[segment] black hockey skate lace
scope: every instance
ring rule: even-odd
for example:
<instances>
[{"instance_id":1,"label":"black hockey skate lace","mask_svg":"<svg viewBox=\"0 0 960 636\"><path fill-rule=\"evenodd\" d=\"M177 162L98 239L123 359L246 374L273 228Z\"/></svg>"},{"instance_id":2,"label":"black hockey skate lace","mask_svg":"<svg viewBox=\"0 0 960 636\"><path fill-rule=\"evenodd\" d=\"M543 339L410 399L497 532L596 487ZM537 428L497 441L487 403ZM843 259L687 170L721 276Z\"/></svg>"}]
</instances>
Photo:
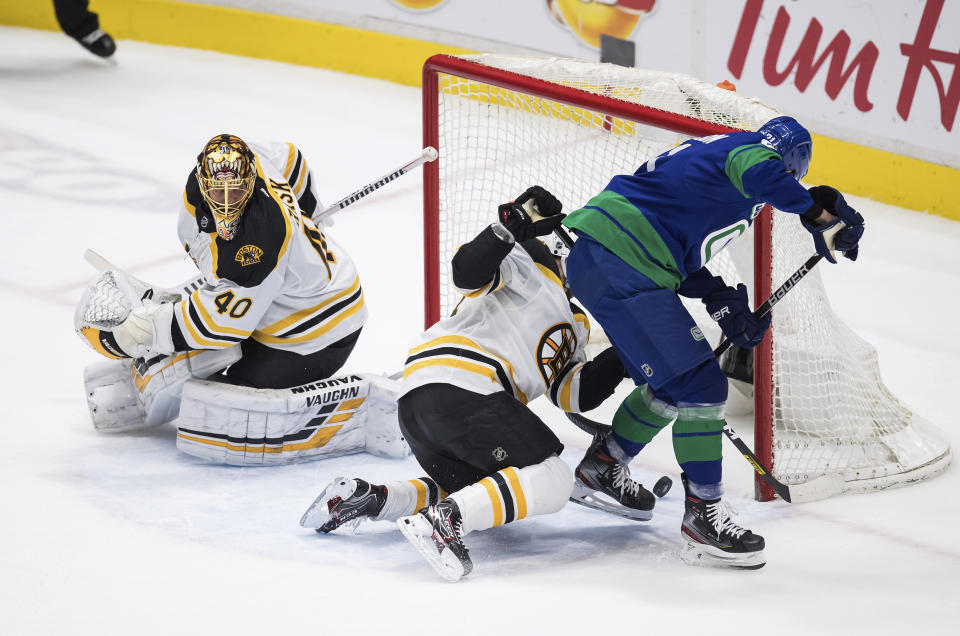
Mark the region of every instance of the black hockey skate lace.
<instances>
[{"instance_id":1,"label":"black hockey skate lace","mask_svg":"<svg viewBox=\"0 0 960 636\"><path fill-rule=\"evenodd\" d=\"M718 537L724 533L736 538L740 538L747 530L739 526L732 518L732 510L723 500L719 502L707 505L706 509L708 521L712 524L717 533Z\"/></svg>"}]
</instances>

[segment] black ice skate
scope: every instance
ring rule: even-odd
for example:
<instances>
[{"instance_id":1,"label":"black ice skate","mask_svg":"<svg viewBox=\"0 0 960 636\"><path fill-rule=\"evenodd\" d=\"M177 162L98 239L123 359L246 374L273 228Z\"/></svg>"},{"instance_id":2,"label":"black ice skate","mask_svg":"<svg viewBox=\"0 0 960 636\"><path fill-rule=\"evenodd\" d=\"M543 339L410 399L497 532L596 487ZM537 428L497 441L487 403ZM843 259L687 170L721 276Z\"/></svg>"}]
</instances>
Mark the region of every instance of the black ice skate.
<instances>
[{"instance_id":1,"label":"black ice skate","mask_svg":"<svg viewBox=\"0 0 960 636\"><path fill-rule=\"evenodd\" d=\"M583 459L577 467L575 473L575 482L570 501L581 505L639 521L647 521L651 519L655 501L654 495L639 483L631 479L628 467L610 456L603 450L604 432L597 432Z\"/></svg>"},{"instance_id":2,"label":"black ice skate","mask_svg":"<svg viewBox=\"0 0 960 636\"><path fill-rule=\"evenodd\" d=\"M76 39L85 49L98 56L104 58L108 58L113 55L116 50L116 44L110 35L98 28L85 36Z\"/></svg>"},{"instance_id":3,"label":"black ice skate","mask_svg":"<svg viewBox=\"0 0 960 636\"><path fill-rule=\"evenodd\" d=\"M471 572L472 564L468 550L462 541L462 520L460 511L455 501L451 499L445 499L436 505L423 508L417 514L399 519L397 523L402 534L420 553L441 576L451 582L456 582Z\"/></svg>"},{"instance_id":4,"label":"black ice skate","mask_svg":"<svg viewBox=\"0 0 960 636\"><path fill-rule=\"evenodd\" d=\"M686 493L685 510L681 531L687 543L681 555L682 560L689 564L729 567L744 569L757 569L766 564L763 552L765 545L763 537L755 534L734 522L730 515L730 510L720 499L710 500L699 499L690 494L686 475L682 473L681 478Z\"/></svg>"},{"instance_id":5,"label":"black ice skate","mask_svg":"<svg viewBox=\"0 0 960 636\"><path fill-rule=\"evenodd\" d=\"M300 526L315 528L317 533L327 533L348 523L355 528L363 518L373 518L380 513L386 501L386 488L381 485L373 485L359 478L352 479L339 477L332 480L310 506L300 519Z\"/></svg>"}]
</instances>

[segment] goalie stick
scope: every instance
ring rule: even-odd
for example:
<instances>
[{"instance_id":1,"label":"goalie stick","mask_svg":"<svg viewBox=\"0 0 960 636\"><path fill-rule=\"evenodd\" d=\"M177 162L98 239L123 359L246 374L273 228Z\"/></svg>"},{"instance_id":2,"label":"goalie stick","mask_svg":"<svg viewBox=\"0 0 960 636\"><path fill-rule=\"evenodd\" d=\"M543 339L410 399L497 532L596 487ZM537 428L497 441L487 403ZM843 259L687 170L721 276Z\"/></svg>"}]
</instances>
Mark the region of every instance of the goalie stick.
<instances>
[{"instance_id":1,"label":"goalie stick","mask_svg":"<svg viewBox=\"0 0 960 636\"><path fill-rule=\"evenodd\" d=\"M437 150L431 146L426 146L418 157L395 170L364 186L358 190L313 215L312 220L317 223L366 196L390 182L425 163L436 160L438 156Z\"/></svg>"},{"instance_id":2,"label":"goalie stick","mask_svg":"<svg viewBox=\"0 0 960 636\"><path fill-rule=\"evenodd\" d=\"M86 261L100 273L112 270L119 272L146 290L153 291L151 295L146 297L159 302L178 302L184 295L188 295L203 285L203 278L199 275L183 283L178 290L155 287L133 276L115 265L93 249L87 249L83 256ZM139 302L146 299L142 297L130 299Z\"/></svg>"}]
</instances>

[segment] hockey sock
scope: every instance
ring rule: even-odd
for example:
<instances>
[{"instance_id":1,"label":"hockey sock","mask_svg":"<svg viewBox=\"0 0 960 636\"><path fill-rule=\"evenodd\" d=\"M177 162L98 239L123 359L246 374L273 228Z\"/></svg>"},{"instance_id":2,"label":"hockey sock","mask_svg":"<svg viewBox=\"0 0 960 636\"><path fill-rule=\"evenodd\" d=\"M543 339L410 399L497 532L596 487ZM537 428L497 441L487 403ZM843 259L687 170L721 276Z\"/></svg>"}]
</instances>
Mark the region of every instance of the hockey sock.
<instances>
[{"instance_id":1,"label":"hockey sock","mask_svg":"<svg viewBox=\"0 0 960 636\"><path fill-rule=\"evenodd\" d=\"M559 511L566 503L572 492L574 479L572 470L564 461L554 455L540 463L522 468L507 467L449 496L456 501L462 516L462 534L494 527L529 516L547 514Z\"/></svg>"},{"instance_id":2,"label":"hockey sock","mask_svg":"<svg viewBox=\"0 0 960 636\"><path fill-rule=\"evenodd\" d=\"M656 398L648 386L644 385L633 390L623 401L613 417L613 436L605 445L609 454L621 461L628 461L634 456L677 416L677 408ZM626 458L618 456L618 449ZM614 447L613 441L619 448Z\"/></svg>"},{"instance_id":3,"label":"hockey sock","mask_svg":"<svg viewBox=\"0 0 960 636\"><path fill-rule=\"evenodd\" d=\"M673 442L676 458L691 483L691 490L697 495L706 499L715 499L720 497L722 476L722 454L723 404L706 406L679 406L677 419L673 427Z\"/></svg>"},{"instance_id":4,"label":"hockey sock","mask_svg":"<svg viewBox=\"0 0 960 636\"><path fill-rule=\"evenodd\" d=\"M446 493L429 477L420 478L403 481L392 481L385 484L387 495L383 508L375 520L397 521L400 517L412 515L421 509L429 505L434 505L446 497Z\"/></svg>"}]
</instances>

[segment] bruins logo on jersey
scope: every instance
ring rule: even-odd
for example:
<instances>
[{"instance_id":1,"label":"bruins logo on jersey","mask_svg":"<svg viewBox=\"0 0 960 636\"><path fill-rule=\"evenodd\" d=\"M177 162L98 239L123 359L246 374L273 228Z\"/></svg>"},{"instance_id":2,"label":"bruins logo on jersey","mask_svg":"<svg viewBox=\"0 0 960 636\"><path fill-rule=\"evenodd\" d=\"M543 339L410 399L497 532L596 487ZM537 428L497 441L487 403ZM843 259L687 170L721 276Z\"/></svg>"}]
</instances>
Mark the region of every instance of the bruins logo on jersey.
<instances>
[{"instance_id":1,"label":"bruins logo on jersey","mask_svg":"<svg viewBox=\"0 0 960 636\"><path fill-rule=\"evenodd\" d=\"M572 358L577 348L577 338L573 328L569 323L564 322L550 327L541 337L537 348L538 360L538 368L545 383L549 387Z\"/></svg>"},{"instance_id":2,"label":"bruins logo on jersey","mask_svg":"<svg viewBox=\"0 0 960 636\"><path fill-rule=\"evenodd\" d=\"M242 267L259 263L263 254L262 250L256 246L248 244L240 248L236 253L235 260L240 263Z\"/></svg>"}]
</instances>

